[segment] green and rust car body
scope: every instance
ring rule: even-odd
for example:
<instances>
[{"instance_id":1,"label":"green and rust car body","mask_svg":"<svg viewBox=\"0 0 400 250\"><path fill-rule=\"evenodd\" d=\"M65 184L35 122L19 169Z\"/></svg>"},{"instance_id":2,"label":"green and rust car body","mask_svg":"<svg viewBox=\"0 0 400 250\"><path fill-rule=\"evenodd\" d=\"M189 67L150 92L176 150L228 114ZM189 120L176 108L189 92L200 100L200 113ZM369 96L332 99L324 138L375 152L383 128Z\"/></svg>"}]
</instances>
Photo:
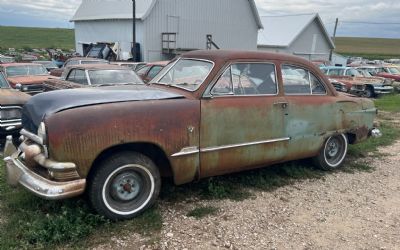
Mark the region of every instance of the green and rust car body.
<instances>
[{"instance_id":1,"label":"green and rust car body","mask_svg":"<svg viewBox=\"0 0 400 250\"><path fill-rule=\"evenodd\" d=\"M178 185L202 178L266 166L282 162L316 156L329 136L340 133L347 135L349 143L357 143L370 136L377 111L371 100L337 93L326 77L314 65L303 59L287 55L241 51L196 51L185 54L170 63L185 59L206 61L212 63L212 68L202 83L192 91L167 85L157 84L161 76L157 76L150 85L110 87L98 89L63 90L41 94L32 98L24 110L22 144L16 152L6 158L10 182L14 184L20 183L39 196L50 199L62 199L82 194L85 190L87 181L103 159L117 152L128 149L144 154L154 161L162 176L171 176ZM275 65L278 92L271 95L249 95L245 96L227 95L219 96L213 95L211 89L227 67L235 63L266 63ZM320 95L285 95L281 65L292 65L306 69L317 77L324 85L327 93ZM38 104L45 101L47 108ZM63 98L69 100L61 104Z\"/></svg>"}]
</instances>

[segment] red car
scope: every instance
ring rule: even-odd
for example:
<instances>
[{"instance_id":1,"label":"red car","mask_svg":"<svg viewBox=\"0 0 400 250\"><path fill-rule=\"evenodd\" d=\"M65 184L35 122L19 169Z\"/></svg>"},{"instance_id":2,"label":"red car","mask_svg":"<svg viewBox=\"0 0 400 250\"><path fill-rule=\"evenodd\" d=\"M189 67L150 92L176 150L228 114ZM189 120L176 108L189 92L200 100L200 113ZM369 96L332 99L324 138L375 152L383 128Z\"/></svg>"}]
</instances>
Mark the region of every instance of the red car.
<instances>
[{"instance_id":1,"label":"red car","mask_svg":"<svg viewBox=\"0 0 400 250\"><path fill-rule=\"evenodd\" d=\"M10 63L8 64L4 64L0 65L0 71L3 72L12 88L17 88L24 92L31 94L39 93L43 91L43 82L46 80L53 78L54 77L49 76L47 69L43 65L31 63Z\"/></svg>"},{"instance_id":2,"label":"red car","mask_svg":"<svg viewBox=\"0 0 400 250\"><path fill-rule=\"evenodd\" d=\"M381 66L362 66L357 68L359 69L366 70L370 73L375 76L383 77L389 79L400 82L400 71L398 67L394 66L383 65Z\"/></svg>"},{"instance_id":3,"label":"red car","mask_svg":"<svg viewBox=\"0 0 400 250\"><path fill-rule=\"evenodd\" d=\"M110 63L106 60L94 58L77 57L73 57L73 58L68 59L61 68L51 70L50 73L50 74L54 76L61 77L62 74L64 70L67 66L70 66L84 64L106 64Z\"/></svg>"},{"instance_id":4,"label":"red car","mask_svg":"<svg viewBox=\"0 0 400 250\"><path fill-rule=\"evenodd\" d=\"M168 61L160 61L158 62L148 63L143 67L138 70L137 73L142 79L145 83L149 82L170 62Z\"/></svg>"}]
</instances>

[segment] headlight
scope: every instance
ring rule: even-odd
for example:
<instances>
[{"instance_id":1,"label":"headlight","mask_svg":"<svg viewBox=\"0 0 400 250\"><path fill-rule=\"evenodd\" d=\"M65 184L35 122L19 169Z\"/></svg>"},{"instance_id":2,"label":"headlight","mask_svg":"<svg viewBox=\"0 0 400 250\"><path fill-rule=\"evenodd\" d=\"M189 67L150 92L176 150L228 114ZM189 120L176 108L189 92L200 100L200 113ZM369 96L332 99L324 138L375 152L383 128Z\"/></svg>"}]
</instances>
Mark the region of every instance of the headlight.
<instances>
[{"instance_id":1,"label":"headlight","mask_svg":"<svg viewBox=\"0 0 400 250\"><path fill-rule=\"evenodd\" d=\"M21 119L22 113L21 114L21 109L17 107L13 108L15 107L9 108L11 107L2 107L0 110L0 119L3 120L10 120Z\"/></svg>"},{"instance_id":2,"label":"headlight","mask_svg":"<svg viewBox=\"0 0 400 250\"><path fill-rule=\"evenodd\" d=\"M38 137L42 139L43 145L46 145L46 141L47 137L46 132L46 127L44 123L45 122L41 122L38 128L38 129L37 133Z\"/></svg>"},{"instance_id":3,"label":"headlight","mask_svg":"<svg viewBox=\"0 0 400 250\"><path fill-rule=\"evenodd\" d=\"M22 91L28 91L28 87L27 86L23 86L22 89Z\"/></svg>"}]
</instances>

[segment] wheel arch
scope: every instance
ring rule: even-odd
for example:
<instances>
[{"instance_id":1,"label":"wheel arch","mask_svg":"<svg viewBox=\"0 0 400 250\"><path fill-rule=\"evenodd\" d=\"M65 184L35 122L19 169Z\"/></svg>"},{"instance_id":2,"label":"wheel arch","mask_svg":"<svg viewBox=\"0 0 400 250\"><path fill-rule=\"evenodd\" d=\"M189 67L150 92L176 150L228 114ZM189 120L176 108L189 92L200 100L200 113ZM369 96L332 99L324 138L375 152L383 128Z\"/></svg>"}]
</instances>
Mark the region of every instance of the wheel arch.
<instances>
[{"instance_id":1,"label":"wheel arch","mask_svg":"<svg viewBox=\"0 0 400 250\"><path fill-rule=\"evenodd\" d=\"M119 152L130 151L140 153L148 157L152 160L159 170L162 177L170 177L174 175L172 169L171 164L164 150L158 145L152 143L146 142L138 142L136 143L130 143L115 145L108 148L102 151L96 158L93 162L87 176L89 180L98 167L100 163L113 154Z\"/></svg>"}]
</instances>

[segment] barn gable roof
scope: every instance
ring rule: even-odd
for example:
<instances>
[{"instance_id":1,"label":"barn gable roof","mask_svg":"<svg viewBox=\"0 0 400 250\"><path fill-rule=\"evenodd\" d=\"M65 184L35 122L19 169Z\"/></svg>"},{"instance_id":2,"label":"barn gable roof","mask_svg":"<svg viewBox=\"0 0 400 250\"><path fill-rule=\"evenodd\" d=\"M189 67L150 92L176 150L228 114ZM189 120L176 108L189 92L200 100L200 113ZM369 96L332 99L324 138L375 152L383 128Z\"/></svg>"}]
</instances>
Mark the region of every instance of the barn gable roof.
<instances>
[{"instance_id":1,"label":"barn gable roof","mask_svg":"<svg viewBox=\"0 0 400 250\"><path fill-rule=\"evenodd\" d=\"M265 47L289 47L302 33L312 22L317 21L320 27L323 34L326 38L332 49L335 48L334 44L329 35L319 15L317 14L302 14L300 15L269 16L262 16L261 19L262 23L265 28L259 32L258 39L258 46Z\"/></svg>"},{"instance_id":2,"label":"barn gable roof","mask_svg":"<svg viewBox=\"0 0 400 250\"><path fill-rule=\"evenodd\" d=\"M104 20L111 19L132 19L132 0L81 0L83 1L70 21ZM159 0L136 0L136 18L139 19L144 20L150 13L155 4ZM254 0L248 0L254 17L257 25L260 30L263 26Z\"/></svg>"}]
</instances>

